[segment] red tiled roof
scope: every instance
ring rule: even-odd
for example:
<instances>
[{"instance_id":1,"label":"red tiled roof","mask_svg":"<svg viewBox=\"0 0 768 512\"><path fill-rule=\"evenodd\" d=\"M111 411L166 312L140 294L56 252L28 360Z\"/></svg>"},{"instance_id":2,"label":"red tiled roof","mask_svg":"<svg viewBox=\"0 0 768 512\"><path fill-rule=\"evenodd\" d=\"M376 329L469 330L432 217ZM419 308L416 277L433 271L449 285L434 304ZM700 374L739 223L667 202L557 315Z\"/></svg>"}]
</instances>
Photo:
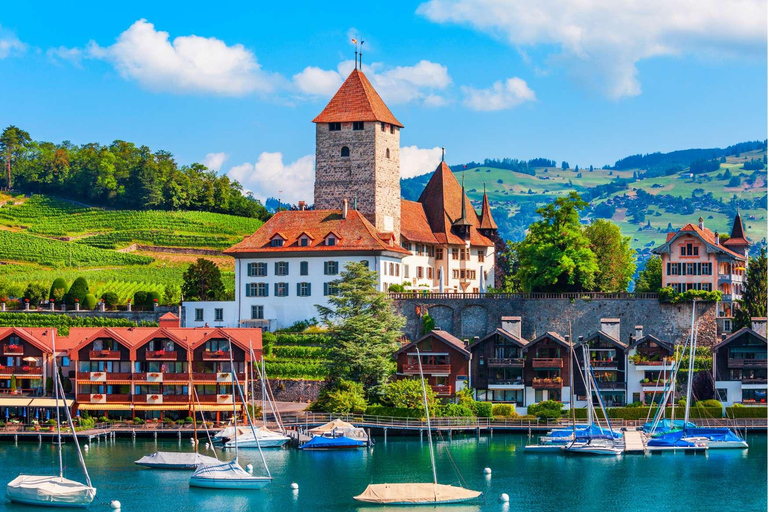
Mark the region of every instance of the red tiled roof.
<instances>
[{"instance_id":1,"label":"red tiled roof","mask_svg":"<svg viewBox=\"0 0 768 512\"><path fill-rule=\"evenodd\" d=\"M438 242L431 228L422 204L418 202L410 201L403 199L401 202L401 235L408 240L412 242L419 242L433 244L437 244Z\"/></svg>"},{"instance_id":2,"label":"red tiled roof","mask_svg":"<svg viewBox=\"0 0 768 512\"><path fill-rule=\"evenodd\" d=\"M160 317L160 320L178 320L179 318L178 316L171 312L168 312L166 313Z\"/></svg>"},{"instance_id":3,"label":"red tiled roof","mask_svg":"<svg viewBox=\"0 0 768 512\"><path fill-rule=\"evenodd\" d=\"M693 223L688 223L678 232L691 232L695 233L704 241L712 246L717 247L727 254L743 260L743 256L729 249L722 244L716 243L716 238L713 232L707 228L701 228ZM673 236L677 234L676 232Z\"/></svg>"},{"instance_id":4,"label":"red tiled roof","mask_svg":"<svg viewBox=\"0 0 768 512\"><path fill-rule=\"evenodd\" d=\"M444 160L438 166L418 200L423 206L427 219L436 239L443 244L449 244L464 245L464 240L451 231L452 224L461 217L463 199L466 212L466 220L472 226L470 230L470 244L477 246L494 246L493 242L476 230L480 227L480 221L468 198L463 192L460 184Z\"/></svg>"},{"instance_id":5,"label":"red tiled roof","mask_svg":"<svg viewBox=\"0 0 768 512\"><path fill-rule=\"evenodd\" d=\"M340 210L301 210L280 212L276 214L252 235L246 237L239 243L224 251L225 254L232 255L254 253L310 252L317 251L386 251L404 254L411 254L398 246L383 241L376 229L359 211L349 210L345 220ZM282 247L271 247L270 242L276 232L284 233L285 241ZM310 234L315 238L306 246L299 246L298 239L303 234ZM328 246L324 241L329 233L334 233L337 238L336 245Z\"/></svg>"},{"instance_id":6,"label":"red tiled roof","mask_svg":"<svg viewBox=\"0 0 768 512\"><path fill-rule=\"evenodd\" d=\"M392 124L402 128L403 126L393 115L361 70L355 69L349 76L321 113L313 119L314 123L346 122L361 121L377 121Z\"/></svg>"},{"instance_id":7,"label":"red tiled roof","mask_svg":"<svg viewBox=\"0 0 768 512\"><path fill-rule=\"evenodd\" d=\"M490 207L486 193L484 191L483 197L481 214L481 218L480 229L498 229L497 225L493 219L491 214Z\"/></svg>"},{"instance_id":8,"label":"red tiled roof","mask_svg":"<svg viewBox=\"0 0 768 512\"><path fill-rule=\"evenodd\" d=\"M466 356L471 355L467 347L463 341L446 331L434 329L420 338L401 347L394 355L395 356L415 346L425 339L432 338L436 338L460 352Z\"/></svg>"},{"instance_id":9,"label":"red tiled roof","mask_svg":"<svg viewBox=\"0 0 768 512\"><path fill-rule=\"evenodd\" d=\"M55 328L51 328L10 327L6 328L0 328L0 341L11 335L15 335L37 347L39 349L45 351L50 351L51 341L51 331L56 332ZM60 348L57 343L57 352Z\"/></svg>"}]
</instances>

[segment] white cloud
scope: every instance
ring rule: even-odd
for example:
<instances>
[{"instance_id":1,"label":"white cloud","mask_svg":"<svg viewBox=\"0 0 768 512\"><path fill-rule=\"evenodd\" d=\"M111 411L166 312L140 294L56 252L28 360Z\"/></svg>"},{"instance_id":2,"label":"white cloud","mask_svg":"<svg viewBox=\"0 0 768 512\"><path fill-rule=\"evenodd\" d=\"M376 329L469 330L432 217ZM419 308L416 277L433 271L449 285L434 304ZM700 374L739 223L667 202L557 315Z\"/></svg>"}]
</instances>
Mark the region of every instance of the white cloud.
<instances>
[{"instance_id":1,"label":"white cloud","mask_svg":"<svg viewBox=\"0 0 768 512\"><path fill-rule=\"evenodd\" d=\"M447 67L437 63L423 60L412 66L401 66L390 68L385 67L383 63L363 64L363 71L387 104L399 104L413 102L421 102L428 106L438 106L448 102L436 93L449 87L452 83ZM308 67L293 77L294 85L299 91L305 94L328 97L333 95L354 68L354 60L340 62L336 70L325 70L315 67Z\"/></svg>"},{"instance_id":2,"label":"white cloud","mask_svg":"<svg viewBox=\"0 0 768 512\"><path fill-rule=\"evenodd\" d=\"M209 169L219 173L223 164L228 158L227 154L223 152L219 152L217 153L208 153L205 157L201 162L204 165Z\"/></svg>"},{"instance_id":3,"label":"white cloud","mask_svg":"<svg viewBox=\"0 0 768 512\"><path fill-rule=\"evenodd\" d=\"M421 148L414 146L400 147L400 172L401 178L409 178L433 172L442 159L442 151L440 147L428 148Z\"/></svg>"},{"instance_id":4,"label":"white cloud","mask_svg":"<svg viewBox=\"0 0 768 512\"><path fill-rule=\"evenodd\" d=\"M52 60L56 62L62 60L72 62L77 67L81 67L81 63L83 56L83 50L76 48L69 48L62 46L55 48L50 48L46 51L46 55Z\"/></svg>"},{"instance_id":5,"label":"white cloud","mask_svg":"<svg viewBox=\"0 0 768 512\"><path fill-rule=\"evenodd\" d=\"M0 26L0 59L4 59L14 54L19 54L25 52L28 46L22 42L14 35L5 31Z\"/></svg>"},{"instance_id":6,"label":"white cloud","mask_svg":"<svg viewBox=\"0 0 768 512\"><path fill-rule=\"evenodd\" d=\"M167 32L157 31L153 24L141 18L119 36L113 45L104 48L92 41L85 50L89 57L108 61L126 79L135 80L149 90L178 93L211 93L224 95L239 96L254 92L271 92L280 78L262 71L253 53L240 44L229 46L221 40L193 35L176 37L171 41Z\"/></svg>"},{"instance_id":7,"label":"white cloud","mask_svg":"<svg viewBox=\"0 0 768 512\"><path fill-rule=\"evenodd\" d=\"M591 82L611 99L639 95L642 89L636 65L641 60L660 56L677 55L692 55L700 57L742 56L747 55L764 57L766 49L766 2L762 0L652 0L625 2L606 0L429 0L418 7L417 12L434 22L463 24L485 33L493 34L517 48L551 45L559 49L560 54L553 56L553 62L562 62L581 81Z\"/></svg>"},{"instance_id":8,"label":"white cloud","mask_svg":"<svg viewBox=\"0 0 768 512\"><path fill-rule=\"evenodd\" d=\"M478 111L495 111L508 109L529 101L535 101L536 97L534 91L530 89L525 81L517 77L513 77L503 81L497 81L490 88L484 89L478 89L467 86L462 86L461 89L464 95L464 103L468 108Z\"/></svg>"},{"instance_id":9,"label":"white cloud","mask_svg":"<svg viewBox=\"0 0 768 512\"><path fill-rule=\"evenodd\" d=\"M262 152L255 163L245 163L232 167L227 174L230 178L241 183L245 189L252 191L255 197L263 200L267 198L280 196L281 200L293 204L303 199L308 204L313 204L314 190L314 155L308 155L286 165L283 161L283 154L279 152L272 153Z\"/></svg>"}]
</instances>

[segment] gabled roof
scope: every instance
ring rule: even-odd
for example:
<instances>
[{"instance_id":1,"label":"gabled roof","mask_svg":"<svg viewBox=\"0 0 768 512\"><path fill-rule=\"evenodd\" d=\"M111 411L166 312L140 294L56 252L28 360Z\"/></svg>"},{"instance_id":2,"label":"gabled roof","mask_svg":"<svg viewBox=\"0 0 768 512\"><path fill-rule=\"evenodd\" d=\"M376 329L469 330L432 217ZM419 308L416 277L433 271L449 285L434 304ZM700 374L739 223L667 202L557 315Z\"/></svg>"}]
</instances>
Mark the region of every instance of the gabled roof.
<instances>
[{"instance_id":1,"label":"gabled roof","mask_svg":"<svg viewBox=\"0 0 768 512\"><path fill-rule=\"evenodd\" d=\"M480 229L499 229L492 217L489 203L487 195L484 190L481 213L480 222Z\"/></svg>"},{"instance_id":2,"label":"gabled roof","mask_svg":"<svg viewBox=\"0 0 768 512\"><path fill-rule=\"evenodd\" d=\"M570 343L561 336L554 332L548 331L533 340L527 343L526 347L530 347L535 344L545 339L550 339L565 347L570 349L571 347Z\"/></svg>"},{"instance_id":3,"label":"gabled roof","mask_svg":"<svg viewBox=\"0 0 768 512\"><path fill-rule=\"evenodd\" d=\"M748 327L744 327L733 333L722 341L712 347L712 351L716 351L732 342L741 337L747 335L751 335L755 337L759 340L765 342L763 343L768 343L766 337Z\"/></svg>"},{"instance_id":4,"label":"gabled roof","mask_svg":"<svg viewBox=\"0 0 768 512\"><path fill-rule=\"evenodd\" d=\"M627 348L630 349L634 348L644 343L649 342L653 342L671 352L674 350L674 345L666 341L661 340L653 335L645 335L631 343Z\"/></svg>"},{"instance_id":5,"label":"gabled roof","mask_svg":"<svg viewBox=\"0 0 768 512\"><path fill-rule=\"evenodd\" d=\"M110 338L114 340L124 347L130 350L132 343L122 335L128 333L127 328L125 332L120 334L111 328L107 327L103 328L99 328L90 333L83 338L73 347L72 351L75 355L84 347L95 340L101 338Z\"/></svg>"},{"instance_id":6,"label":"gabled roof","mask_svg":"<svg viewBox=\"0 0 768 512\"><path fill-rule=\"evenodd\" d=\"M693 224L689 223L675 233L668 233L666 242L651 251L656 254L662 254L670 251L670 244L676 239L681 236L688 235L692 235L698 237L707 247L708 252L719 252L740 260L745 261L745 257L729 249L722 244L717 243L713 232L707 228L702 228Z\"/></svg>"},{"instance_id":7,"label":"gabled roof","mask_svg":"<svg viewBox=\"0 0 768 512\"><path fill-rule=\"evenodd\" d=\"M441 330L433 330L420 338L412 342L405 345L395 352L395 356L415 346L424 340L430 338L435 338L449 345L469 358L470 353L463 341L450 334L449 332Z\"/></svg>"},{"instance_id":8,"label":"gabled roof","mask_svg":"<svg viewBox=\"0 0 768 512\"><path fill-rule=\"evenodd\" d=\"M374 226L358 210L349 210L344 220L342 210L300 210L278 212L272 217L252 235L246 237L240 242L223 252L232 255L255 253L272 253L330 251L385 251L405 254L411 254L397 245L388 243L382 240ZM281 247L271 247L270 239L279 232L286 240ZM301 236L309 233L313 238L307 246L301 246L298 241ZM325 238L332 233L339 241L331 246L324 243Z\"/></svg>"},{"instance_id":9,"label":"gabled roof","mask_svg":"<svg viewBox=\"0 0 768 512\"><path fill-rule=\"evenodd\" d=\"M594 339L599 338L604 338L610 342L625 351L628 348L626 344L608 334L601 330L599 330L575 345L579 346L583 345Z\"/></svg>"},{"instance_id":10,"label":"gabled roof","mask_svg":"<svg viewBox=\"0 0 768 512\"><path fill-rule=\"evenodd\" d=\"M472 348L477 346L487 341L497 335L503 337L508 340L512 342L522 348L524 348L530 343L526 339L518 337L511 333L501 328L497 328L496 330L489 334L470 344L468 348L472 349Z\"/></svg>"},{"instance_id":11,"label":"gabled roof","mask_svg":"<svg viewBox=\"0 0 768 512\"><path fill-rule=\"evenodd\" d=\"M401 128L404 127L394 116L361 70L355 69L348 77L321 113L313 119L314 123L348 122L359 121L377 121L392 124Z\"/></svg>"},{"instance_id":12,"label":"gabled roof","mask_svg":"<svg viewBox=\"0 0 768 512\"><path fill-rule=\"evenodd\" d=\"M401 199L401 235L406 239L412 242L419 242L433 244L437 244L438 242L431 228L422 203Z\"/></svg>"},{"instance_id":13,"label":"gabled roof","mask_svg":"<svg viewBox=\"0 0 768 512\"><path fill-rule=\"evenodd\" d=\"M731 234L729 239L722 243L727 246L749 246L750 244L745 234L742 220L739 213L737 211L732 228Z\"/></svg>"},{"instance_id":14,"label":"gabled roof","mask_svg":"<svg viewBox=\"0 0 768 512\"><path fill-rule=\"evenodd\" d=\"M250 360L249 341L254 350L261 349L261 329L245 328L205 328L201 329L194 329L187 340L190 350L195 350L209 340L219 338L228 339L235 345L242 349L246 354L246 360ZM189 331L189 329L184 329L184 331Z\"/></svg>"},{"instance_id":15,"label":"gabled roof","mask_svg":"<svg viewBox=\"0 0 768 512\"><path fill-rule=\"evenodd\" d=\"M153 332L149 333L142 339L132 345L130 350L131 358L135 359L138 349L145 345L151 340L159 338L168 338L185 349L187 348L186 342L171 330L167 328L154 328ZM172 313L167 313L165 316Z\"/></svg>"},{"instance_id":16,"label":"gabled roof","mask_svg":"<svg viewBox=\"0 0 768 512\"><path fill-rule=\"evenodd\" d=\"M161 316L159 319L162 320L179 320L179 317L173 313L169 311Z\"/></svg>"},{"instance_id":17,"label":"gabled roof","mask_svg":"<svg viewBox=\"0 0 768 512\"><path fill-rule=\"evenodd\" d=\"M11 335L15 335L37 348L46 353L51 353L50 337L52 331L55 332L55 329L50 327L46 328L9 327L7 328L0 328L0 340L1 340ZM57 351L60 349L57 345Z\"/></svg>"}]
</instances>

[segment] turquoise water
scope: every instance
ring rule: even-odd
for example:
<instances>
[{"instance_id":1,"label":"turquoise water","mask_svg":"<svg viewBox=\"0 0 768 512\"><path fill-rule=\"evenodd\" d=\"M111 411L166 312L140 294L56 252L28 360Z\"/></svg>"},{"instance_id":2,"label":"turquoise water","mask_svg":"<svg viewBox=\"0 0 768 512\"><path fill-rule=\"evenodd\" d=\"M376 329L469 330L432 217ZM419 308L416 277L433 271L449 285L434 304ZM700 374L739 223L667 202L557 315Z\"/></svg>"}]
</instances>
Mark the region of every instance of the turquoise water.
<instances>
[{"instance_id":1,"label":"turquoise water","mask_svg":"<svg viewBox=\"0 0 768 512\"><path fill-rule=\"evenodd\" d=\"M748 435L749 451L716 450L700 455L668 454L647 456L633 455L616 459L571 457L548 454L525 454L522 447L530 441L526 435L496 434L492 436L461 436L450 441L451 453L469 487L486 493L485 503L444 507L452 511L619 511L636 512L691 511L766 512L766 435ZM100 501L120 500L123 512L178 511L227 512L400 510L404 507L373 507L360 505L351 498L371 483L432 480L427 445L416 438L390 437L386 444L380 437L372 450L332 452L303 452L293 449L264 451L275 480L266 490L245 492L192 489L187 485L191 472L147 470L134 465L132 461L157 450L173 451L190 449L189 441L139 439L93 442L86 458ZM48 443L4 442L0 444L0 483L5 484L21 472L51 475L58 463L55 447ZM444 449L438 449L438 477L441 483L457 483L457 475ZM82 480L72 443L65 446L66 477ZM241 464L253 463L258 475L261 465L257 450L241 451ZM41 509L0 502L0 509L19 512L37 511ZM496 502L501 492L510 495L509 505ZM291 481L300 484L298 494L289 489ZM485 467L493 468L490 479L482 475ZM110 510L104 505L93 505L92 510ZM431 511L432 507L414 508Z\"/></svg>"}]
</instances>

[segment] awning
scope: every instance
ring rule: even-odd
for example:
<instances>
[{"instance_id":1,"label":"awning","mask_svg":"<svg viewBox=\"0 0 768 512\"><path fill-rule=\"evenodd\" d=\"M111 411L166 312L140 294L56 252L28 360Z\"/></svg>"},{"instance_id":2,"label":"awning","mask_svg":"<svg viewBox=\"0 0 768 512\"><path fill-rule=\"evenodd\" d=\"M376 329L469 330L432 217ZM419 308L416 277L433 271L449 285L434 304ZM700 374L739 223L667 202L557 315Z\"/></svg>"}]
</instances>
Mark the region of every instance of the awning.
<instances>
[{"instance_id":1,"label":"awning","mask_svg":"<svg viewBox=\"0 0 768 512\"><path fill-rule=\"evenodd\" d=\"M30 407L34 407L55 408L57 403L56 399L52 398L35 398L29 405ZM59 407L70 406L75 402L72 399L68 400L64 404L64 399L60 399L59 403Z\"/></svg>"},{"instance_id":2,"label":"awning","mask_svg":"<svg viewBox=\"0 0 768 512\"><path fill-rule=\"evenodd\" d=\"M229 405L206 405L204 404L196 407L196 411L213 412L231 412L233 408L231 404ZM237 410L242 410L242 404L237 404Z\"/></svg>"},{"instance_id":3,"label":"awning","mask_svg":"<svg viewBox=\"0 0 768 512\"><path fill-rule=\"evenodd\" d=\"M135 405L133 410L142 411L155 411L178 410L187 410L191 407L183 404L156 404L154 405Z\"/></svg>"},{"instance_id":4,"label":"awning","mask_svg":"<svg viewBox=\"0 0 768 512\"><path fill-rule=\"evenodd\" d=\"M24 407L28 406L32 399L28 397L23 397L21 398L0 398L0 407Z\"/></svg>"},{"instance_id":5,"label":"awning","mask_svg":"<svg viewBox=\"0 0 768 512\"><path fill-rule=\"evenodd\" d=\"M78 408L82 410L94 410L98 411L115 410L132 410L132 404L109 404L87 403L79 404Z\"/></svg>"}]
</instances>

